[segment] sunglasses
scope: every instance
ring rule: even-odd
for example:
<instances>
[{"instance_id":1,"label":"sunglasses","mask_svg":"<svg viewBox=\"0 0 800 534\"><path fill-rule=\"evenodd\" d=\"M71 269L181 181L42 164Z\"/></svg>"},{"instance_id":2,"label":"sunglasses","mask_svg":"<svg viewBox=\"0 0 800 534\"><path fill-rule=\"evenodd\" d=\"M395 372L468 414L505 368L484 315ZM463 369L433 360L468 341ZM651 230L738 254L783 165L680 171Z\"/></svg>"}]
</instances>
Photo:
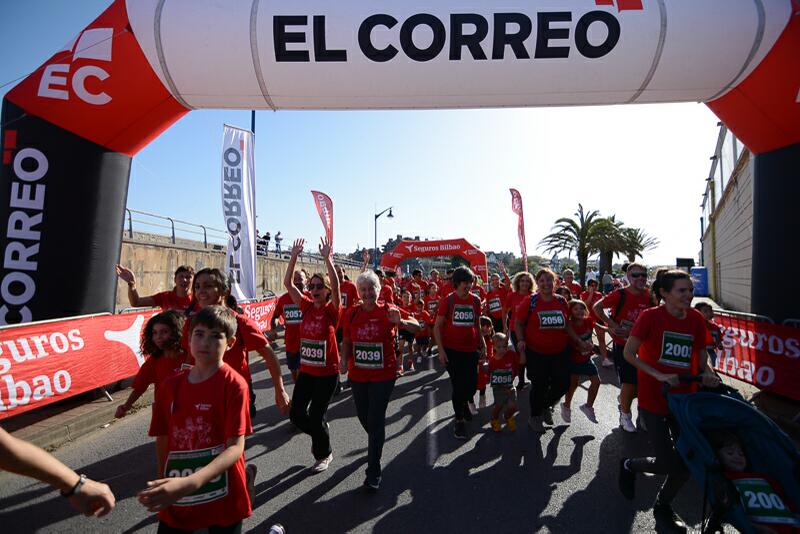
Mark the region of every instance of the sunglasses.
<instances>
[{"instance_id":1,"label":"sunglasses","mask_svg":"<svg viewBox=\"0 0 800 534\"><path fill-rule=\"evenodd\" d=\"M323 289L326 287L324 283L309 283L308 286L308 288L312 290L317 289Z\"/></svg>"},{"instance_id":2,"label":"sunglasses","mask_svg":"<svg viewBox=\"0 0 800 534\"><path fill-rule=\"evenodd\" d=\"M628 276L632 278L645 278L647 277L647 273L641 272L637 272L639 273L629 273Z\"/></svg>"}]
</instances>

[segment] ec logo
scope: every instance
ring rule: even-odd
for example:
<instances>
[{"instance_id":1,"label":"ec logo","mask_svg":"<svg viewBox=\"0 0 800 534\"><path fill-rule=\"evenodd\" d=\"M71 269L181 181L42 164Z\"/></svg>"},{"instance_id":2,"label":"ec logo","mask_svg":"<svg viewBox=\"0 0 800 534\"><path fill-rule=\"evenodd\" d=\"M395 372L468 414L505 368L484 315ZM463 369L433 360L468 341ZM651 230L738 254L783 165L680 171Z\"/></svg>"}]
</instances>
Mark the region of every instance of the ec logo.
<instances>
[{"instance_id":1,"label":"ec logo","mask_svg":"<svg viewBox=\"0 0 800 534\"><path fill-rule=\"evenodd\" d=\"M86 87L86 80L93 77L102 82L109 77L109 73L101 67L94 65L85 65L75 70L70 79L70 63L65 63L48 64L44 69L37 94L41 97L64 100L69 100L69 93L66 88L71 86L75 94L86 103L99 106L109 103L113 98L104 92L92 93ZM68 44L63 51L73 52L72 60L83 59L110 62L112 58L112 46L113 28L98 28L84 31L77 40Z\"/></svg>"}]
</instances>

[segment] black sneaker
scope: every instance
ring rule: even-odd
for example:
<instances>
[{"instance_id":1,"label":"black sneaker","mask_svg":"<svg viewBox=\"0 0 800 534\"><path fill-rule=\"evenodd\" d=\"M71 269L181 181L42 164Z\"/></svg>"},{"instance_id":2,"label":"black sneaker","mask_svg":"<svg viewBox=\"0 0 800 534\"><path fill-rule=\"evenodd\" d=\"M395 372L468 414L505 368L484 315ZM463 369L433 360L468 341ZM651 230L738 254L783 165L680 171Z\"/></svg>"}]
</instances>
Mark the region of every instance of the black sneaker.
<instances>
[{"instance_id":1,"label":"black sneaker","mask_svg":"<svg viewBox=\"0 0 800 534\"><path fill-rule=\"evenodd\" d=\"M553 426L554 424L553 418L552 407L547 407L543 409L542 414L544 424L549 426Z\"/></svg>"},{"instance_id":2,"label":"black sneaker","mask_svg":"<svg viewBox=\"0 0 800 534\"><path fill-rule=\"evenodd\" d=\"M625 467L625 463L628 459L626 458L620 459L618 480L619 490L626 499L633 500L635 495L635 481L636 473Z\"/></svg>"},{"instance_id":3,"label":"black sneaker","mask_svg":"<svg viewBox=\"0 0 800 534\"><path fill-rule=\"evenodd\" d=\"M379 490L380 485L381 481L381 476L373 478L368 476L364 480L363 486L369 491L375 492Z\"/></svg>"},{"instance_id":4,"label":"black sneaker","mask_svg":"<svg viewBox=\"0 0 800 534\"><path fill-rule=\"evenodd\" d=\"M453 433L455 438L463 440L467 440L466 426L464 421L455 421L453 429Z\"/></svg>"},{"instance_id":5,"label":"black sneaker","mask_svg":"<svg viewBox=\"0 0 800 534\"><path fill-rule=\"evenodd\" d=\"M656 503L653 508L653 515L657 524L666 527L675 532L685 533L687 530L686 524L675 513L669 504L660 504Z\"/></svg>"},{"instance_id":6,"label":"black sneaker","mask_svg":"<svg viewBox=\"0 0 800 534\"><path fill-rule=\"evenodd\" d=\"M473 417L468 405L467 406L464 412L464 420L468 421L472 421L473 419Z\"/></svg>"}]
</instances>

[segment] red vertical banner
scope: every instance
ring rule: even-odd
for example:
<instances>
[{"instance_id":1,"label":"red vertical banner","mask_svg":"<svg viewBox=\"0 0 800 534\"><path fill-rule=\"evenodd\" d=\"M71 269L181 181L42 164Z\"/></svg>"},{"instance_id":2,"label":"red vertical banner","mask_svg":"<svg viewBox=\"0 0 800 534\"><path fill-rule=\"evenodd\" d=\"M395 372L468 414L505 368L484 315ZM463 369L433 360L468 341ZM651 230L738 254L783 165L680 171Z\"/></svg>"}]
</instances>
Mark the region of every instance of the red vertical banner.
<instances>
[{"instance_id":1,"label":"red vertical banner","mask_svg":"<svg viewBox=\"0 0 800 534\"><path fill-rule=\"evenodd\" d=\"M332 251L333 243L333 206L332 201L329 196L321 192L312 190L311 192L314 198L315 205L325 230L327 239L330 244Z\"/></svg>"},{"instance_id":2,"label":"red vertical banner","mask_svg":"<svg viewBox=\"0 0 800 534\"><path fill-rule=\"evenodd\" d=\"M511 188L510 191L512 199L512 211L518 215L518 235L520 244L520 248L523 261L524 270L528 272L527 252L525 234L524 223L523 206L521 196L518 190Z\"/></svg>"}]
</instances>

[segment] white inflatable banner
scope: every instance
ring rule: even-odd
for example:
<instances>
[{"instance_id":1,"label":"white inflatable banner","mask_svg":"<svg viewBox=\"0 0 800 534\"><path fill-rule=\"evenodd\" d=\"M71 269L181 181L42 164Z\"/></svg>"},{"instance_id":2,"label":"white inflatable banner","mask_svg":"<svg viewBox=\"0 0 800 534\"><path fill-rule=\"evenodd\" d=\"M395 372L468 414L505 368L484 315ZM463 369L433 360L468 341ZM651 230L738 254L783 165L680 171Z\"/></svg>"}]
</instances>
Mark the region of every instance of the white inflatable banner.
<instances>
[{"instance_id":1,"label":"white inflatable banner","mask_svg":"<svg viewBox=\"0 0 800 534\"><path fill-rule=\"evenodd\" d=\"M255 180L254 157L254 137L252 132L231 126L224 125L222 161L222 178L221 185L223 213L228 238L227 257L225 267L231 286L231 293L238 301L256 298L255 268L256 262L255 229Z\"/></svg>"}]
</instances>

